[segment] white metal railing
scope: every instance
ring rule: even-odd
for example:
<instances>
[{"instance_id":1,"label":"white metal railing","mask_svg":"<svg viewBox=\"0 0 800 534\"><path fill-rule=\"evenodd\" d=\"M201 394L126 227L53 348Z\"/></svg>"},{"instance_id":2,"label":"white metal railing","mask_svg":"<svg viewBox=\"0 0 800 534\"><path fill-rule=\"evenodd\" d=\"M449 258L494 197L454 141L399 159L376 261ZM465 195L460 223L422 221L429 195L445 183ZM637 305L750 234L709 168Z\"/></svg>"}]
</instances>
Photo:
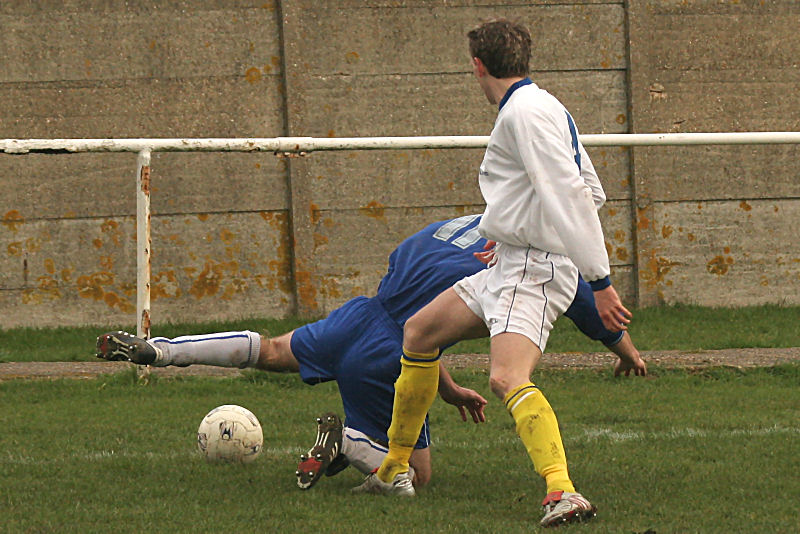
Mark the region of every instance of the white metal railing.
<instances>
[{"instance_id":1,"label":"white metal railing","mask_svg":"<svg viewBox=\"0 0 800 534\"><path fill-rule=\"evenodd\" d=\"M137 336L149 338L150 322L151 229L150 220L150 165L152 152L177 152L190 151L213 152L272 152L277 155L296 154L304 155L316 151L357 150L425 149L486 148L489 136L429 136L425 137L376 137L342 138L287 137L267 138L162 138L96 139L0 139L0 151L5 154L20 155L37 153L137 152ZM718 133L595 134L579 135L583 146L647 146L781 144L800 144L800 132L724 132Z\"/></svg>"},{"instance_id":2,"label":"white metal railing","mask_svg":"<svg viewBox=\"0 0 800 534\"><path fill-rule=\"evenodd\" d=\"M287 137L265 138L193 138L91 139L0 139L0 151L9 154L19 154L43 152L69 153L90 152L139 152L143 150L172 152L189 151L224 152L262 152L291 153L342 150L375 150L441 148L485 148L488 142L489 136L422 136L418 137L374 137L340 138ZM584 146L726 145L737 144L800 144L800 132L724 132L720 133L665 133L643 134L584 134L579 137Z\"/></svg>"}]
</instances>

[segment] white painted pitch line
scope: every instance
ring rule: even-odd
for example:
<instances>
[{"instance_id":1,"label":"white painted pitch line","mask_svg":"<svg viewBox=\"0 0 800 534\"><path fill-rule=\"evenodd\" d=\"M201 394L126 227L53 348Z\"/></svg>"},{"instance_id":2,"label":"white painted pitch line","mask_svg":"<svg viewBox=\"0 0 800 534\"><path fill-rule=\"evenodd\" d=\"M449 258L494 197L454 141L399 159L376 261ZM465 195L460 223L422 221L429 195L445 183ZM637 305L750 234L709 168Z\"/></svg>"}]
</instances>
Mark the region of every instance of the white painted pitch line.
<instances>
[{"instance_id":1,"label":"white painted pitch line","mask_svg":"<svg viewBox=\"0 0 800 534\"><path fill-rule=\"evenodd\" d=\"M749 437L766 436L776 434L800 434L800 427L784 427L775 425L770 427L735 429L725 430L687 428L673 428L659 432L618 432L611 428L584 429L583 436L574 437L571 441L581 441L606 440L614 442L635 441L647 441L692 438L712 438Z\"/></svg>"},{"instance_id":2,"label":"white painted pitch line","mask_svg":"<svg viewBox=\"0 0 800 534\"><path fill-rule=\"evenodd\" d=\"M621 442L638 441L644 442L653 441L662 441L670 439L699 439L712 438L721 439L735 437L753 437L775 435L800 435L800 427L789 427L775 425L768 427L759 427L724 430L692 428L673 428L658 432L642 431L619 431L612 427L600 427L588 428L571 433L568 431L562 436L566 444L583 443L597 441ZM485 442L467 441L449 441L444 438L437 438L433 440L433 446L469 449L491 449L498 445L520 442L515 433L505 433Z\"/></svg>"}]
</instances>

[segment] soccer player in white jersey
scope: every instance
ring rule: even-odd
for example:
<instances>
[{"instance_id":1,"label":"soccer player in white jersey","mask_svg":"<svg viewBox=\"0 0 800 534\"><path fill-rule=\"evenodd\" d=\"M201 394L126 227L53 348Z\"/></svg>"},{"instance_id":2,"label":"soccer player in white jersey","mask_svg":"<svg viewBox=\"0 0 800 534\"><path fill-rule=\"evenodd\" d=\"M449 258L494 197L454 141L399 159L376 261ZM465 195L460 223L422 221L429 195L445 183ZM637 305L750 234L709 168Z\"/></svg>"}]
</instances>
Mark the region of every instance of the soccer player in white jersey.
<instances>
[{"instance_id":1,"label":"soccer player in white jersey","mask_svg":"<svg viewBox=\"0 0 800 534\"><path fill-rule=\"evenodd\" d=\"M416 495L407 473L409 455L437 389L440 348L457 340L479 337L489 330L491 341L490 388L504 402L537 473L545 479L547 488L541 525L550 526L593 518L596 508L575 489L568 472L566 457L555 414L540 390L529 379L544 349L554 320L568 308L576 292L580 272L594 291L596 306L604 325L611 331L624 331L632 315L621 303L609 279L610 268L596 207L606 199L588 156L579 142L573 119L559 101L528 79L531 39L527 29L508 20L492 20L467 33L474 74L488 101L500 108L479 173L479 184L487 206L478 229L483 237L497 242L494 265L454 284L408 320L405 324L401 373L395 385L395 399L389 435L389 451L380 468L353 491L408 496ZM646 374L645 362L639 360L631 366L637 376Z\"/></svg>"}]
</instances>

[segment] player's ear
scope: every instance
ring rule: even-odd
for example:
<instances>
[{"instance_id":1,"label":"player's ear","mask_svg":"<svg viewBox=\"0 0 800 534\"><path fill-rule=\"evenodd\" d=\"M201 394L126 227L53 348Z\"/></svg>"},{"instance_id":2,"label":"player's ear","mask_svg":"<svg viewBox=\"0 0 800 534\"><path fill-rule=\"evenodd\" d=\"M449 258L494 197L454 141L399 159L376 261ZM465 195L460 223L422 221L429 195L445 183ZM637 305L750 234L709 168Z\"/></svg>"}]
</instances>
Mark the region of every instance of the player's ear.
<instances>
[{"instance_id":1,"label":"player's ear","mask_svg":"<svg viewBox=\"0 0 800 534\"><path fill-rule=\"evenodd\" d=\"M476 77L483 77L486 75L487 71L486 67L480 59L476 57L473 57L472 60L473 71Z\"/></svg>"}]
</instances>

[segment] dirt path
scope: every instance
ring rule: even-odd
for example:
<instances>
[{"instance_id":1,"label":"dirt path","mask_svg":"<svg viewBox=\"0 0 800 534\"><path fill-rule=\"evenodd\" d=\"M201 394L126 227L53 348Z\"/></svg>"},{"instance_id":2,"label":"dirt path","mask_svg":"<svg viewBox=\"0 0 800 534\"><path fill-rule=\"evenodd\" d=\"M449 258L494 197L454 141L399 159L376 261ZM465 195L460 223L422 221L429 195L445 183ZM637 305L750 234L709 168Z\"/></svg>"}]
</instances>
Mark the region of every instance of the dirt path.
<instances>
[{"instance_id":1,"label":"dirt path","mask_svg":"<svg viewBox=\"0 0 800 534\"><path fill-rule=\"evenodd\" d=\"M698 352L678 351L658 351L644 352L643 356L650 366L695 368L702 367L722 366L742 368L770 366L800 360L800 347L776 349L730 349ZM127 362L16 362L0 363L0 380L21 379L89 378L104 374L123 372L131 366ZM548 353L543 356L538 368L611 368L616 357L610 353ZM171 367L161 369L153 368L152 372L162 377L179 376L235 376L241 372L237 369L230 369L205 366L194 366L186 368ZM451 355L444 355L444 364L450 368L488 368L488 357L484 354L469 354Z\"/></svg>"}]
</instances>

